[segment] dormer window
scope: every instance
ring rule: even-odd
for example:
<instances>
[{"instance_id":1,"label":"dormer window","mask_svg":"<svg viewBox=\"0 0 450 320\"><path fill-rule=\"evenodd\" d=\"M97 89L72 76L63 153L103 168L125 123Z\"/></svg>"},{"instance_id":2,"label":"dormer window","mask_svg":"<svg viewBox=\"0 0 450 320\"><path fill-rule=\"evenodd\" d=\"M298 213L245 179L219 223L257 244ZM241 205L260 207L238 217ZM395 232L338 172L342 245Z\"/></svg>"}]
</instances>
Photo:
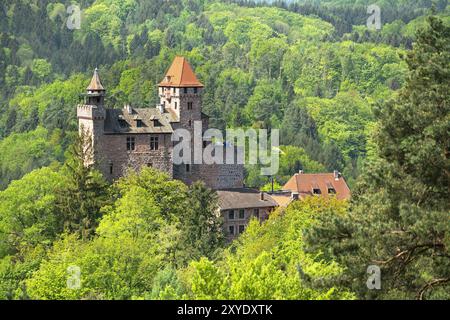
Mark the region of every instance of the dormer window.
<instances>
[{"instance_id":1,"label":"dormer window","mask_svg":"<svg viewBox=\"0 0 450 320\"><path fill-rule=\"evenodd\" d=\"M153 114L150 118L150 119L153 123L154 128L155 127L159 127L163 125L162 124L159 120L158 117L157 117L154 115Z\"/></svg>"},{"instance_id":2,"label":"dormer window","mask_svg":"<svg viewBox=\"0 0 450 320\"><path fill-rule=\"evenodd\" d=\"M327 190L328 194L336 194L336 191L334 187L331 183L328 182L327 185Z\"/></svg>"},{"instance_id":3,"label":"dormer window","mask_svg":"<svg viewBox=\"0 0 450 320\"><path fill-rule=\"evenodd\" d=\"M142 120L138 119L137 121L136 119L136 127L143 127L144 125Z\"/></svg>"},{"instance_id":4,"label":"dormer window","mask_svg":"<svg viewBox=\"0 0 450 320\"><path fill-rule=\"evenodd\" d=\"M315 180L314 183L313 181L311 185L312 187L312 194L315 195L320 195L322 193L320 188L317 182Z\"/></svg>"}]
</instances>

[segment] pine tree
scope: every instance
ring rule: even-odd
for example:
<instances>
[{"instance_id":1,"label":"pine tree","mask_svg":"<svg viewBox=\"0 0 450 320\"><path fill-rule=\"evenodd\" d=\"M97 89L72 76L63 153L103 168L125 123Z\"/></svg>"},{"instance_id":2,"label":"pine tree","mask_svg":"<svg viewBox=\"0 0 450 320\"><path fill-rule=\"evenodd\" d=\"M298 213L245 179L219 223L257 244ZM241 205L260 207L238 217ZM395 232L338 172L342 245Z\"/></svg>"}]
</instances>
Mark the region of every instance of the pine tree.
<instances>
[{"instance_id":1,"label":"pine tree","mask_svg":"<svg viewBox=\"0 0 450 320\"><path fill-rule=\"evenodd\" d=\"M184 252L187 254L187 261L205 256L211 259L218 249L224 245L224 237L222 229L222 222L221 218L218 214L218 203L217 194L213 190L206 188L203 182L196 182L189 187L188 194L187 206L184 217L180 220L184 223L182 227L183 233L182 240L182 244L185 248Z\"/></svg>"},{"instance_id":2,"label":"pine tree","mask_svg":"<svg viewBox=\"0 0 450 320\"><path fill-rule=\"evenodd\" d=\"M92 141L91 137L82 129L74 142L69 149L69 156L64 166L64 170L66 174L67 180L61 188L56 193L57 198L56 205L60 214L62 224L64 229L69 232L77 233L83 238L89 238L94 232L100 217L100 209L107 201L107 184L103 179L100 173L94 169Z\"/></svg>"},{"instance_id":3,"label":"pine tree","mask_svg":"<svg viewBox=\"0 0 450 320\"><path fill-rule=\"evenodd\" d=\"M311 249L322 248L328 258L335 258L347 268L346 278L340 279L362 297L377 298L450 299L450 105L450 27L444 25L440 19L431 16L427 30L419 32L413 51L407 57L409 72L407 83L396 98L378 111L379 124L375 139L378 147L379 159L372 162L361 178L353 195L351 210L348 215L323 219L321 226L309 232L309 244ZM369 290L365 284L369 276L366 272L368 265L378 265L381 269L381 290Z\"/></svg>"}]
</instances>

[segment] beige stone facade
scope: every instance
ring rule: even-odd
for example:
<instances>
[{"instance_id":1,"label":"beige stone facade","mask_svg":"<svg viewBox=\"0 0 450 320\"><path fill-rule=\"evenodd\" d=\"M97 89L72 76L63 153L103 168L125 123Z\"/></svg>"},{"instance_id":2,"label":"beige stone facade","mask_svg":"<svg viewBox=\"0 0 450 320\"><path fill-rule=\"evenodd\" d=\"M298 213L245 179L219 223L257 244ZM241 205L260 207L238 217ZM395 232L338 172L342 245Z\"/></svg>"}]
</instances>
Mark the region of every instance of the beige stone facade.
<instances>
[{"instance_id":1,"label":"beige stone facade","mask_svg":"<svg viewBox=\"0 0 450 320\"><path fill-rule=\"evenodd\" d=\"M250 220L253 218L257 219L262 222L268 219L270 213L273 211L274 207L264 207L262 208L250 208L234 209L220 210L221 215L223 219L223 229L227 239L229 241L234 239L244 232Z\"/></svg>"},{"instance_id":2,"label":"beige stone facade","mask_svg":"<svg viewBox=\"0 0 450 320\"><path fill-rule=\"evenodd\" d=\"M224 233L229 241L233 240L243 232L251 219L254 218L262 222L268 219L269 215L278 205L270 195L254 189L246 188L232 188L226 189L217 190L219 200L220 214L223 219L223 225Z\"/></svg>"}]
</instances>

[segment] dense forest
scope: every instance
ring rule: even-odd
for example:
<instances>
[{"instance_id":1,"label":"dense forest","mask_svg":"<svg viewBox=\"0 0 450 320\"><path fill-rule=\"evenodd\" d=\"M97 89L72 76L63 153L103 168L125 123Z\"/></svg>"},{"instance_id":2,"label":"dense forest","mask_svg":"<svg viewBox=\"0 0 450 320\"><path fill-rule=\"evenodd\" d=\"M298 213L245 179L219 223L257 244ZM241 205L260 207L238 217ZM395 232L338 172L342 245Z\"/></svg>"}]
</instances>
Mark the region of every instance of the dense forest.
<instances>
[{"instance_id":1,"label":"dense forest","mask_svg":"<svg viewBox=\"0 0 450 320\"><path fill-rule=\"evenodd\" d=\"M80 28L68 28L68 19L76 19L67 10L72 1L40 0L3 0L0 9L0 299L384 299L449 299L450 277L450 158L450 8L446 0L380 0L382 28L376 31L367 27L369 0L241 1L185 0L78 0L81 11ZM342 171L353 192L351 203L313 198L276 211L265 224L252 221L244 234L227 245L220 230L216 194L199 183L188 186L152 169L129 174L110 186L93 167L84 165L86 137L77 135L76 103L80 102L94 68L98 67L107 92L107 106L119 108L128 103L136 107L154 107L157 102L157 85L175 55L186 56L204 86L203 111L210 116L211 126L221 129L238 127L280 129L281 148L280 169L274 180L281 185L298 169L307 172ZM366 268L373 263L382 267L383 283L382 290L368 290ZM259 175L259 168L246 166L246 185L264 189L271 178ZM83 285L77 291L67 287L67 267L79 266Z\"/></svg>"}]
</instances>

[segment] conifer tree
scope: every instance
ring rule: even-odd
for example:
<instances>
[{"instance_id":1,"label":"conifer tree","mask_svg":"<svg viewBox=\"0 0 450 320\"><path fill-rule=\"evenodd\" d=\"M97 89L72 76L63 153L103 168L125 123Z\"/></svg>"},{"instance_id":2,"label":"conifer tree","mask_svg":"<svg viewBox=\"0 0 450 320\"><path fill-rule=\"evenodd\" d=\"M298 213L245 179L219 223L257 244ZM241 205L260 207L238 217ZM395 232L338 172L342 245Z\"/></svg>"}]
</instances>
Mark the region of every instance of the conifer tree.
<instances>
[{"instance_id":1,"label":"conifer tree","mask_svg":"<svg viewBox=\"0 0 450 320\"><path fill-rule=\"evenodd\" d=\"M63 227L66 231L78 233L83 238L89 238L94 232L100 217L100 208L106 203L107 197L107 185L99 172L94 169L92 139L83 128L75 141L69 148L69 155L63 169L67 178L67 180L61 188L56 192L57 200L57 206Z\"/></svg>"},{"instance_id":2,"label":"conifer tree","mask_svg":"<svg viewBox=\"0 0 450 320\"><path fill-rule=\"evenodd\" d=\"M335 258L347 268L347 277L343 280L364 298L450 299L450 113L450 28L439 19L431 15L428 20L428 28L419 33L413 50L406 59L409 67L409 73L405 87L401 89L398 96L378 111L379 124L375 138L378 148L379 159L370 164L361 178L353 195L353 203L349 215L324 218L321 225L309 232L309 246L314 249L321 248L329 258ZM367 268L370 264L381 267L381 290L369 290L366 284L368 277Z\"/></svg>"},{"instance_id":3,"label":"conifer tree","mask_svg":"<svg viewBox=\"0 0 450 320\"><path fill-rule=\"evenodd\" d=\"M196 182L189 187L188 195L187 206L183 219L181 220L183 224L181 241L187 255L187 260L197 259L203 256L212 258L218 249L222 247L224 243L224 237L222 229L222 221L218 211L218 202L217 194L213 190L206 188L203 182Z\"/></svg>"}]
</instances>

